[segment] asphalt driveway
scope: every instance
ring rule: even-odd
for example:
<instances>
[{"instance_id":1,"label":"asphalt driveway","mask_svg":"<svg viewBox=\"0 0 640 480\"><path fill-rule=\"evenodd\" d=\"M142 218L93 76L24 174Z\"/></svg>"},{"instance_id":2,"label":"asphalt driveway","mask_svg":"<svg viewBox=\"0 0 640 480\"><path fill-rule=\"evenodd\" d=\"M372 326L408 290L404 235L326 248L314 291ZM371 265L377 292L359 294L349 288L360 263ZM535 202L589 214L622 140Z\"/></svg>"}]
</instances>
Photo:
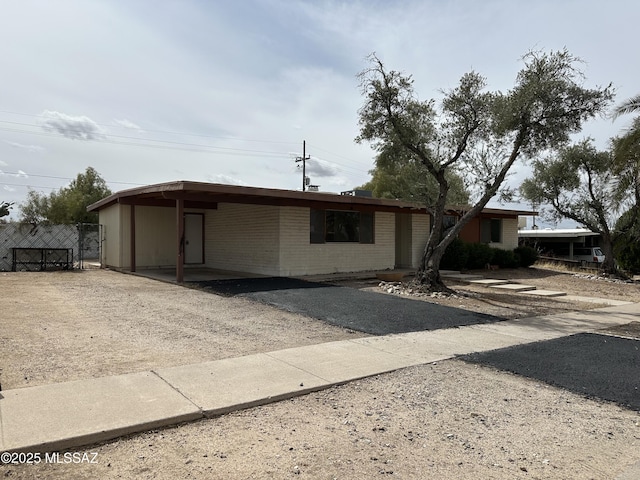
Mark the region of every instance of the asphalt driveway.
<instances>
[{"instance_id":1,"label":"asphalt driveway","mask_svg":"<svg viewBox=\"0 0 640 480\"><path fill-rule=\"evenodd\" d=\"M550 340L461 356L461 360L495 367L566 389L579 394L615 402L624 407L640 411L640 340L596 334L584 333Z\"/></svg>"},{"instance_id":2,"label":"asphalt driveway","mask_svg":"<svg viewBox=\"0 0 640 480\"><path fill-rule=\"evenodd\" d=\"M502 321L503 318L468 311L412 299L401 298L380 293L362 291L352 288L282 277L253 278L189 282L218 294L228 296L239 296L266 303L287 311L306 315L339 326L375 335L381 335L431 330Z\"/></svg>"}]
</instances>

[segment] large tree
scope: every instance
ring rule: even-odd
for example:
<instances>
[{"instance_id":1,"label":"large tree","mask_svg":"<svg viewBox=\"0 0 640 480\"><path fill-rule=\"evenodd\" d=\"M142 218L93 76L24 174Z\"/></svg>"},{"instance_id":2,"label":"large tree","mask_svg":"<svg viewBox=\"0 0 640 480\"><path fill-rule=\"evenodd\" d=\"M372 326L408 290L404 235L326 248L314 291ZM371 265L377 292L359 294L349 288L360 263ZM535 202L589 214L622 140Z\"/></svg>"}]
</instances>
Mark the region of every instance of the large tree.
<instances>
[{"instance_id":1,"label":"large tree","mask_svg":"<svg viewBox=\"0 0 640 480\"><path fill-rule=\"evenodd\" d=\"M356 138L357 142L370 142L379 153L386 150L403 152L401 158L420 164L439 186L433 201L426 205L432 216L433 225L414 281L429 290L447 290L439 274L440 262L446 248L470 220L478 215L491 198L498 194L509 171L518 159L526 160L546 150L564 145L573 133L580 131L583 122L595 116L609 104L613 95L611 87L588 89L582 86L583 77L577 58L564 50L550 53L530 52L523 57L524 67L517 75L514 87L505 93L485 91L486 80L475 71L463 75L457 87L445 93L439 103L434 100L420 101L414 91L412 78L396 71L388 71L378 56L370 55L371 66L359 74L365 102L359 112L360 135ZM463 174L476 202L466 210L453 228L443 232L443 221L452 172Z\"/></svg>"},{"instance_id":2,"label":"large tree","mask_svg":"<svg viewBox=\"0 0 640 480\"><path fill-rule=\"evenodd\" d=\"M614 250L621 266L633 273L637 273L640 268L640 116L634 118L631 127L622 135L612 139L613 161L613 168L618 180L617 188L619 201L632 204L617 221L615 227Z\"/></svg>"},{"instance_id":3,"label":"large tree","mask_svg":"<svg viewBox=\"0 0 640 480\"><path fill-rule=\"evenodd\" d=\"M564 218L571 219L601 235L601 247L606 258L602 266L604 273L616 273L613 248L614 242L614 225L628 197L620 192L621 184L615 170L611 151L598 151L591 140L586 140L580 143L561 149L557 154L546 159L533 161L533 176L524 181L521 187L523 197L531 201L540 201L553 207L544 214L556 220Z\"/></svg>"},{"instance_id":4,"label":"large tree","mask_svg":"<svg viewBox=\"0 0 640 480\"><path fill-rule=\"evenodd\" d=\"M72 224L83 223L97 223L97 214L93 212L87 212L87 206L111 194L104 180L94 168L88 167L84 173L80 173L69 185L47 195L31 190L27 193L27 201L20 206L22 214L21 221L28 223Z\"/></svg>"},{"instance_id":5,"label":"large tree","mask_svg":"<svg viewBox=\"0 0 640 480\"><path fill-rule=\"evenodd\" d=\"M358 188L372 191L374 197L381 198L397 199L431 205L435 202L438 191L438 184L421 163L414 161L410 158L402 157L402 152L384 150L376 157L374 169L368 171L372 176L371 180ZM447 176L450 187L447 198L447 204L458 206L468 205L470 198L470 194L465 187L462 177L450 171Z\"/></svg>"}]
</instances>

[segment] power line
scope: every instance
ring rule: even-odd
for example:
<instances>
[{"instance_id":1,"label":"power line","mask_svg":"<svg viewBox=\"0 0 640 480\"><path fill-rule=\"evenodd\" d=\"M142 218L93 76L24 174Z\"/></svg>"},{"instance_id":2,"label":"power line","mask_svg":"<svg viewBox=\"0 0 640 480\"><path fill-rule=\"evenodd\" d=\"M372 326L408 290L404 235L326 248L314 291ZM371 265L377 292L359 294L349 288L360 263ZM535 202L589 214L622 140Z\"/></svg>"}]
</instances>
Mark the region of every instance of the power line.
<instances>
[{"instance_id":1,"label":"power line","mask_svg":"<svg viewBox=\"0 0 640 480\"><path fill-rule=\"evenodd\" d=\"M270 140L264 140L248 139L233 137L218 136L203 134L198 134L182 132L148 129L140 128L140 131L151 133L156 133L187 136L207 138L227 140L233 140L245 142L260 143L287 144L285 145L297 145L297 142ZM0 113L4 113L23 116L39 118L46 118L41 115L31 114L0 110ZM92 122L96 125L112 128L132 129L131 127L127 127L123 125L115 125L96 122L92 120ZM1 121L5 123L17 123L19 122ZM34 126L38 127L38 125L28 124L23 124L26 125Z\"/></svg>"},{"instance_id":2,"label":"power line","mask_svg":"<svg viewBox=\"0 0 640 480\"><path fill-rule=\"evenodd\" d=\"M168 145L159 145L131 142L121 142L110 140L106 138L94 138L90 141L120 145L134 146L167 149L191 151L206 151L209 149L214 149L211 153L233 155L239 155L254 156L258 155L265 156L283 156L283 153L257 150L242 149L227 147L220 147L203 144L169 141L110 134L103 137L110 137L134 140L138 140L166 144ZM0 127L0 131L4 131L27 134L59 138L62 135L53 133L32 131ZM10 122L0 121L0 123L15 123L25 126L38 127L37 125L23 124L16 122ZM197 149L182 147L198 147ZM75 131L80 132L80 130Z\"/></svg>"},{"instance_id":3,"label":"power line","mask_svg":"<svg viewBox=\"0 0 640 480\"><path fill-rule=\"evenodd\" d=\"M22 177L22 178L26 175L27 177L46 178L54 179L67 180L71 181L75 179L71 177L50 176L48 175L28 174L25 172L10 172L0 171L0 175L12 175L18 177ZM107 183L116 184L130 185L139 186L144 184L128 182L109 181L105 180Z\"/></svg>"},{"instance_id":4,"label":"power line","mask_svg":"<svg viewBox=\"0 0 640 480\"><path fill-rule=\"evenodd\" d=\"M140 139L153 142L164 143L169 145L159 145L131 142L117 141L97 138L92 140L101 143L117 145L152 148L164 150L174 150L194 152L202 152L227 155L253 157L257 156L264 157L264 156L278 158L291 157L291 152L283 153L244 149L236 149L228 147L217 147L208 145L148 139ZM49 137L60 138L60 134L47 132L31 131L0 127L0 131L4 131ZM331 164L338 165L338 170L348 173L345 169L358 173L369 172L359 168L349 166L338 162L314 156L315 159ZM133 139L137 139L136 137L109 135L113 137ZM184 148L188 146L199 148ZM222 151L210 150L209 149L224 150ZM37 127L34 124L29 126Z\"/></svg>"},{"instance_id":5,"label":"power line","mask_svg":"<svg viewBox=\"0 0 640 480\"><path fill-rule=\"evenodd\" d=\"M15 187L21 187L34 188L39 188L55 190L59 189L61 187L41 186L34 185L20 184L12 184L1 182L0 181L0 185Z\"/></svg>"},{"instance_id":6,"label":"power line","mask_svg":"<svg viewBox=\"0 0 640 480\"><path fill-rule=\"evenodd\" d=\"M237 156L259 156L278 157L291 156L290 152L286 153L261 150L244 149L229 147L221 147L203 144L136 137L125 135L110 134L102 133L103 138L90 139L96 142L119 145L194 152L196 151ZM343 163L316 156L313 157L318 160L338 166L337 170L347 173L365 173L369 173L369 166L364 170L364 164L358 162L363 167L347 165ZM240 139L232 137L218 137L206 135L163 131L157 130L148 130L152 132L210 138L224 138L241 141L280 144L295 144L292 142L268 141ZM64 135L56 133L9 128L0 126L0 131L3 131L57 138ZM39 125L15 121L0 120L1 123L38 128L42 127ZM351 162L357 163L353 159L334 153L320 147L314 146L314 148ZM0 110L0 113L6 113L25 116L42 118L41 116ZM108 138L117 138L129 140L135 140L154 143L145 143L111 140ZM95 125L107 125L97 123ZM81 130L74 130L80 133Z\"/></svg>"}]
</instances>

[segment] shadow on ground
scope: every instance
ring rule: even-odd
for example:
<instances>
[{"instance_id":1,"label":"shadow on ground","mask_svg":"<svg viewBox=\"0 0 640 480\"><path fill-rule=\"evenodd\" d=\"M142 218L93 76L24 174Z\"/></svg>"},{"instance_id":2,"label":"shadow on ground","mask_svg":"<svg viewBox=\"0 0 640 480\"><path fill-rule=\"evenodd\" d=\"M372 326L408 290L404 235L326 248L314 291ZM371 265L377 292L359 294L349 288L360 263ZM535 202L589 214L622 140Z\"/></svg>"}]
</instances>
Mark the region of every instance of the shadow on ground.
<instances>
[{"instance_id":1,"label":"shadow on ground","mask_svg":"<svg viewBox=\"0 0 640 480\"><path fill-rule=\"evenodd\" d=\"M375 335L381 335L448 328L474 324L491 323L504 320L503 318L425 302L327 284L280 277L266 277L245 279L193 282L200 287L220 295L244 297L280 308L287 311L301 314L325 321L334 325Z\"/></svg>"},{"instance_id":2,"label":"shadow on ground","mask_svg":"<svg viewBox=\"0 0 640 480\"><path fill-rule=\"evenodd\" d=\"M636 340L596 334L583 333L551 340L466 355L458 357L465 361L494 367L528 377L584 395L614 402L624 407L640 411L640 341Z\"/></svg>"}]
</instances>

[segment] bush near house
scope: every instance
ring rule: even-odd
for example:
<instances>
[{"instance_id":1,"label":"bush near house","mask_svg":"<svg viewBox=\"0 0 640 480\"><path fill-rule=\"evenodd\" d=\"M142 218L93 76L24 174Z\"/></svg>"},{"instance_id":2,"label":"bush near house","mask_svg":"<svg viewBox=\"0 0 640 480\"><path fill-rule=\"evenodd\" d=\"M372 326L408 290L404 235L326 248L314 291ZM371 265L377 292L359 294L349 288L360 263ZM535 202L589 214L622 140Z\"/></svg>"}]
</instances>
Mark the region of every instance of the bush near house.
<instances>
[{"instance_id":1,"label":"bush near house","mask_svg":"<svg viewBox=\"0 0 640 480\"><path fill-rule=\"evenodd\" d=\"M448 270L462 270L467 268L469 252L469 250L466 243L457 238L456 237L446 249L441 260L441 269Z\"/></svg>"},{"instance_id":2,"label":"bush near house","mask_svg":"<svg viewBox=\"0 0 640 480\"><path fill-rule=\"evenodd\" d=\"M532 265L537 261L539 257L539 253L535 248L527 246L519 246L514 251L520 258L520 267L528 267Z\"/></svg>"},{"instance_id":3,"label":"bush near house","mask_svg":"<svg viewBox=\"0 0 640 480\"><path fill-rule=\"evenodd\" d=\"M481 269L485 268L487 264L492 264L494 256L494 249L487 244L483 243L467 243L466 247L468 250L468 260L465 268L470 269Z\"/></svg>"},{"instance_id":4,"label":"bush near house","mask_svg":"<svg viewBox=\"0 0 640 480\"><path fill-rule=\"evenodd\" d=\"M534 264L538 257L538 253L534 248L523 246L517 248L513 250L506 250L490 247L489 245L481 243L468 243L456 238L446 250L442 260L441 269L464 270L484 269L487 264L496 265L502 268L509 268L528 267Z\"/></svg>"}]
</instances>

